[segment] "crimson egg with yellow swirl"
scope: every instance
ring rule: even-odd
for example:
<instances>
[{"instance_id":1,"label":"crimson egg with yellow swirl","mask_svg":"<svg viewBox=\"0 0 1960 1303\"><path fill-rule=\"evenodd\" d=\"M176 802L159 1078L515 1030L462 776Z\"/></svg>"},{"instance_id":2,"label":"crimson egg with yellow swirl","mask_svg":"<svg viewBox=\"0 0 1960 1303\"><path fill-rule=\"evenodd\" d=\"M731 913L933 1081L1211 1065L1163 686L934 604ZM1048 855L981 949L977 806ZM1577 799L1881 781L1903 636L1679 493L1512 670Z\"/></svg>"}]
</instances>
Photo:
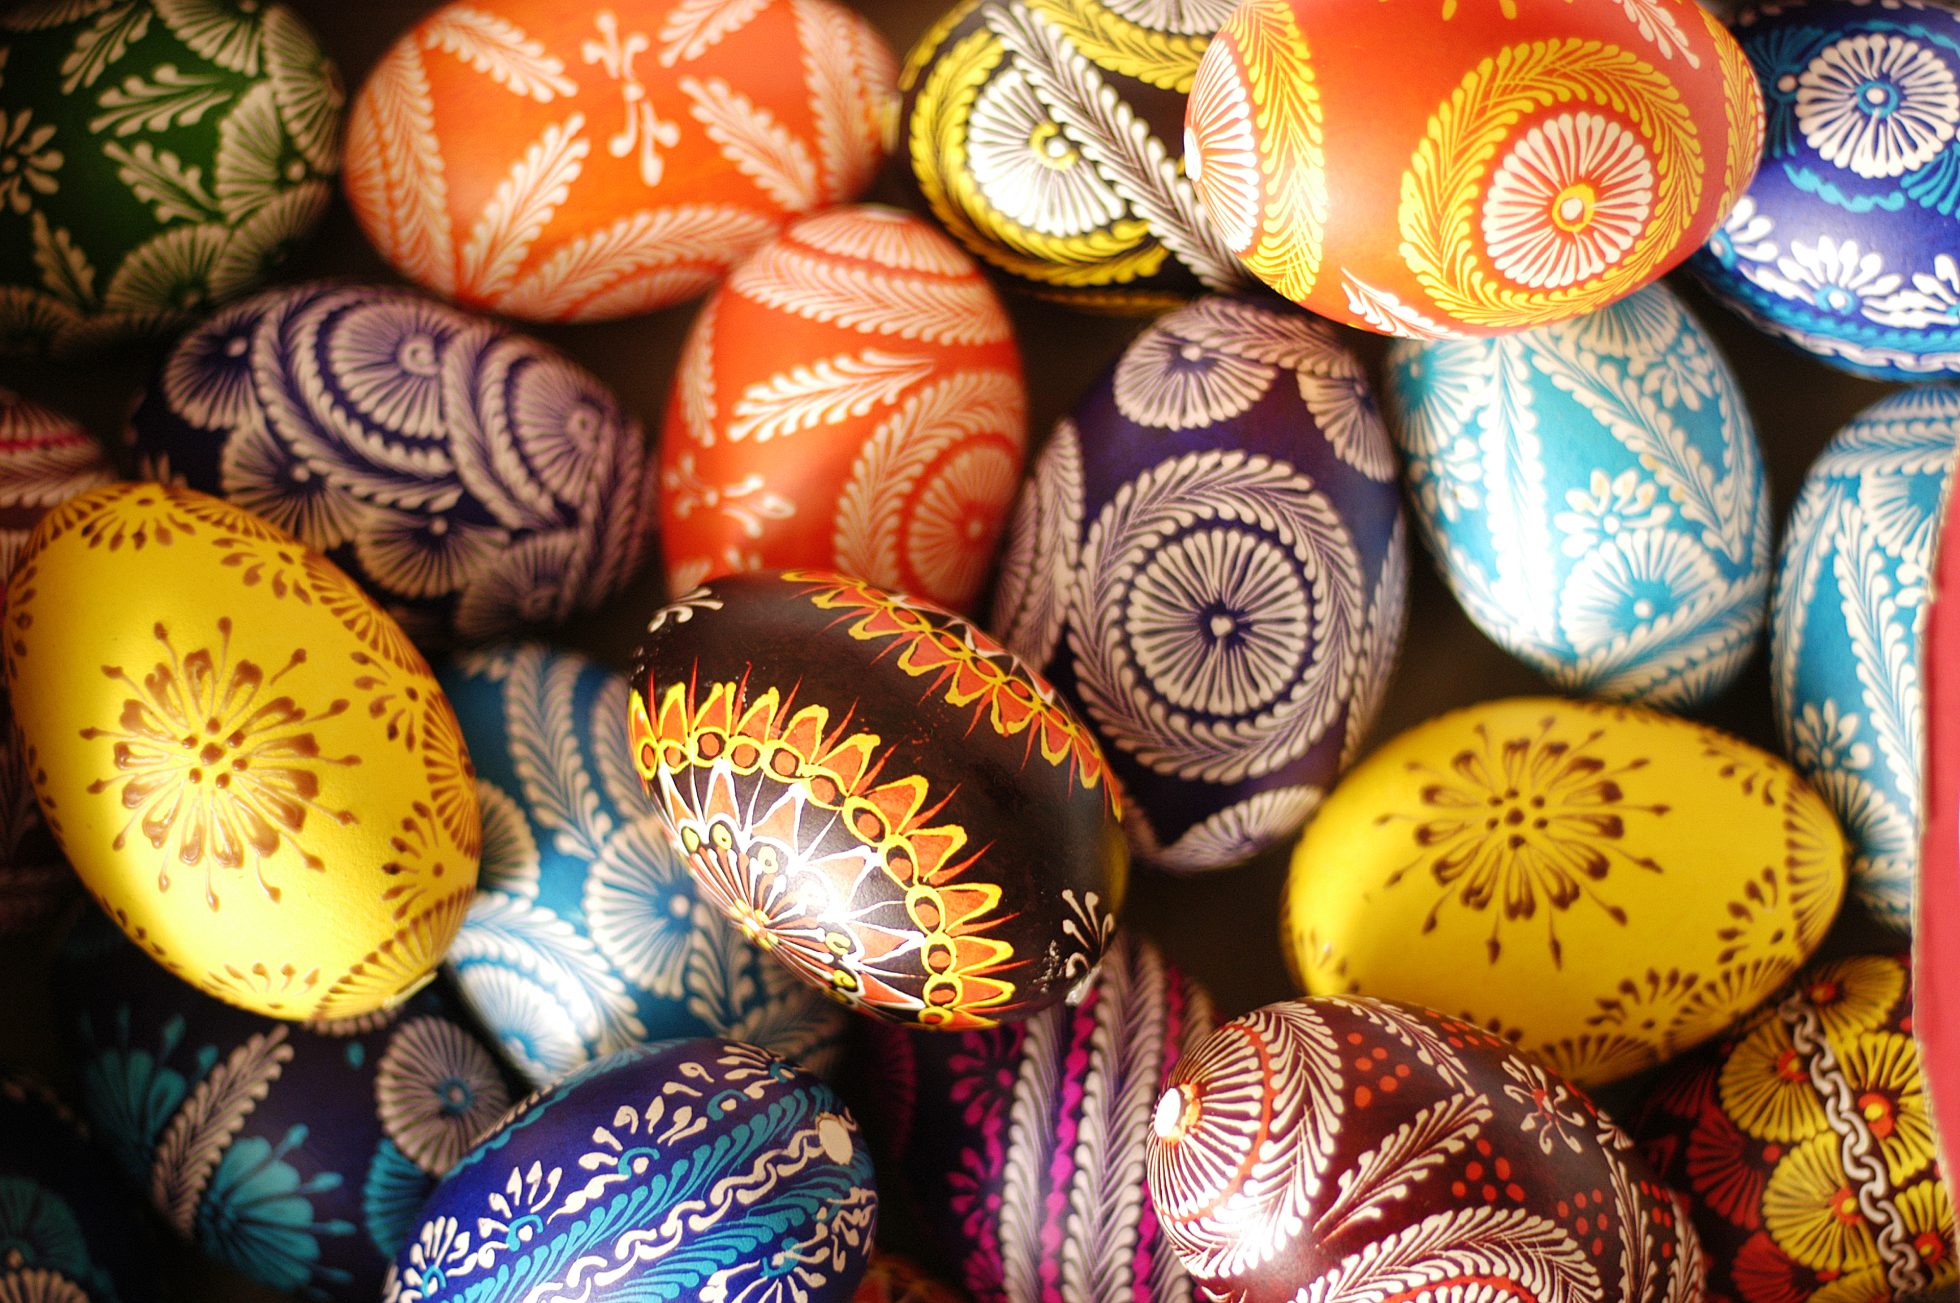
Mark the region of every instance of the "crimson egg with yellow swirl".
<instances>
[{"instance_id":1,"label":"crimson egg with yellow swirl","mask_svg":"<svg viewBox=\"0 0 1960 1303\"><path fill-rule=\"evenodd\" d=\"M1500 334L1578 316L1632 293L1686 259L1714 231L1749 184L1761 154L1764 104L1751 66L1725 28L1693 0L1245 0L1224 24L1199 65L1187 111L1185 168L1221 238L1257 276L1305 308L1360 328L1412 338Z\"/></svg>"},{"instance_id":2,"label":"crimson egg with yellow swirl","mask_svg":"<svg viewBox=\"0 0 1960 1303\"><path fill-rule=\"evenodd\" d=\"M202 493L160 485L123 483L85 492L47 514L36 528L9 587L4 633L8 685L45 822L97 902L156 961L209 994L254 1012L287 1019L348 1018L391 1006L428 981L473 897L482 835L473 772L455 716L426 663L393 620L326 559L256 516Z\"/></svg>"},{"instance_id":3,"label":"crimson egg with yellow swirl","mask_svg":"<svg viewBox=\"0 0 1960 1303\"><path fill-rule=\"evenodd\" d=\"M1025 1019L1065 998L1096 971L1112 936L1129 869L1117 794L1095 737L1049 684L972 624L942 608L826 571L785 571L728 576L691 592L653 616L633 674L627 721L635 768L703 894L756 943L838 1001L879 1018L933 1029L970 1030Z\"/></svg>"}]
</instances>

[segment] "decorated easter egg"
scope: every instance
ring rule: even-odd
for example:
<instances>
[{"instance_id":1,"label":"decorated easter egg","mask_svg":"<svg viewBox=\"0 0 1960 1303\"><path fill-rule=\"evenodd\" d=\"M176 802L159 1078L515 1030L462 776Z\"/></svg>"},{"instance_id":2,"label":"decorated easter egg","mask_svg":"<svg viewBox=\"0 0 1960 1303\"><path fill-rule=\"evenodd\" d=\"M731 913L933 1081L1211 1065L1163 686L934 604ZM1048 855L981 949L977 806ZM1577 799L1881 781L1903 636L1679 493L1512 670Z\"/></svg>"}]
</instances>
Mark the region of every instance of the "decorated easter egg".
<instances>
[{"instance_id":1,"label":"decorated easter egg","mask_svg":"<svg viewBox=\"0 0 1960 1303\"><path fill-rule=\"evenodd\" d=\"M1716 296L1759 328L1850 372L1876 377L1913 379L1960 373L1960 15L1948 4L1906 0L1818 0L1744 7L1732 29L1755 67L1769 114L1763 166L1726 221L1689 265Z\"/></svg>"},{"instance_id":2,"label":"decorated easter egg","mask_svg":"<svg viewBox=\"0 0 1960 1303\"><path fill-rule=\"evenodd\" d=\"M1875 915L1900 931L1910 929L1925 754L1921 642L1938 526L1960 440L1960 386L1936 386L1901 392L1870 406L1837 434L1812 466L1789 516L1780 552L1771 623L1772 688L1784 751L1832 805L1851 845L1853 890Z\"/></svg>"},{"instance_id":3,"label":"decorated easter egg","mask_svg":"<svg viewBox=\"0 0 1960 1303\"><path fill-rule=\"evenodd\" d=\"M1279 303L1211 296L1164 317L1146 329L1053 432L1016 504L994 605L992 629L1084 710L1125 792L1126 829L1139 857L1187 871L1228 866L1293 836L1367 735L1400 646L1406 600L1406 544L1391 448L1363 368L1326 325Z\"/></svg>"},{"instance_id":4,"label":"decorated easter egg","mask_svg":"<svg viewBox=\"0 0 1960 1303\"><path fill-rule=\"evenodd\" d=\"M820 1080L756 1046L699 1038L629 1047L574 1072L519 1106L448 1174L425 1205L418 1226L386 1278L384 1303L595 1297L725 1300L793 1299L810 1303L849 1303L870 1258L878 1203L871 1159L847 1110Z\"/></svg>"},{"instance_id":5,"label":"decorated easter egg","mask_svg":"<svg viewBox=\"0 0 1960 1303\"><path fill-rule=\"evenodd\" d=\"M0 351L82 355L122 341L168 336L218 304L251 290L308 235L328 206L339 165L343 92L336 70L290 6L265 0L25 0L0 13L0 120L7 124L0 138Z\"/></svg>"},{"instance_id":6,"label":"decorated easter egg","mask_svg":"<svg viewBox=\"0 0 1960 1303\"><path fill-rule=\"evenodd\" d=\"M287 1023L242 1011L160 976L152 962L93 911L64 945L55 981L61 1021L94 1134L131 1186L146 1195L169 1230L205 1255L298 1298L338 1303L372 1300L437 1178L501 1117L514 1097L506 1074L442 988L426 988L395 1010L332 1022Z\"/></svg>"},{"instance_id":7,"label":"decorated easter egg","mask_svg":"<svg viewBox=\"0 0 1960 1303\"><path fill-rule=\"evenodd\" d=\"M1046 681L960 616L826 571L792 571L724 577L655 614L632 675L628 729L636 770L704 895L748 936L839 1002L889 1020L949 1031L1024 1019L1062 999L1093 973L1113 932L1128 876L1118 797L1094 736Z\"/></svg>"},{"instance_id":8,"label":"decorated easter egg","mask_svg":"<svg viewBox=\"0 0 1960 1303\"><path fill-rule=\"evenodd\" d=\"M1652 1089L1634 1130L1646 1155L1671 1186L1686 1197L1708 1257L1710 1296L1740 1303L1827 1303L1838 1298L1880 1302L1930 1297L1960 1280L1953 1249L1955 1213L1942 1177L1914 1033L1907 957L1868 953L1814 965L1728 1037L1673 1065Z\"/></svg>"},{"instance_id":9,"label":"decorated easter egg","mask_svg":"<svg viewBox=\"0 0 1960 1303\"><path fill-rule=\"evenodd\" d=\"M49 409L0 389L0 582L10 575L35 523L51 508L82 491L108 483L115 476L100 447L79 424ZM7 697L0 692L0 935L28 930L47 922L73 894L75 879L40 817L23 751L17 741Z\"/></svg>"},{"instance_id":10,"label":"decorated easter egg","mask_svg":"<svg viewBox=\"0 0 1960 1303\"><path fill-rule=\"evenodd\" d=\"M628 690L625 679L575 654L534 644L500 646L461 656L440 673L475 765L485 835L479 890L445 960L462 996L516 1068L536 1086L629 1044L679 1037L722 1035L755 1043L821 1075L835 1067L847 1015L751 946L705 901L639 786L625 732Z\"/></svg>"},{"instance_id":11,"label":"decorated easter egg","mask_svg":"<svg viewBox=\"0 0 1960 1303\"><path fill-rule=\"evenodd\" d=\"M391 619L324 558L254 515L202 494L155 484L118 484L73 497L38 524L8 590L5 630L7 680L42 811L55 838L95 899L152 958L209 994L255 1012L291 1019L351 1017L389 1006L429 979L473 895L481 834L472 770L456 720L429 668Z\"/></svg>"},{"instance_id":12,"label":"decorated easter egg","mask_svg":"<svg viewBox=\"0 0 1960 1303\"><path fill-rule=\"evenodd\" d=\"M1681 1200L1657 1181L1628 1138L1578 1090L1489 1032L1412 1005L1334 996L1274 1004L1226 1024L1181 1059L1156 1107L1146 1166L1149 1192L1165 1235L1209 1297L1268 1303L1305 1298L1610 1299L1620 1303L1700 1303L1701 1251Z\"/></svg>"},{"instance_id":13,"label":"decorated easter egg","mask_svg":"<svg viewBox=\"0 0 1960 1303\"><path fill-rule=\"evenodd\" d=\"M1717 19L1690 0L1245 0L1224 23L1199 65L1186 116L1185 168L1222 239L1262 281L1317 313L1361 328L1413 338L1502 333L1576 317L1632 293L1686 259L1721 222L1752 179L1762 144L1763 105L1750 64Z\"/></svg>"},{"instance_id":14,"label":"decorated easter egg","mask_svg":"<svg viewBox=\"0 0 1960 1303\"><path fill-rule=\"evenodd\" d=\"M1231 290L1255 283L1202 211L1183 166L1185 102L1205 48L1237 0L1066 0L982 0L952 7L914 46L899 82L904 98L899 137L913 181L932 214L976 257L1039 297L1081 307L1148 311L1207 290Z\"/></svg>"},{"instance_id":15,"label":"decorated easter egg","mask_svg":"<svg viewBox=\"0 0 1960 1303\"><path fill-rule=\"evenodd\" d=\"M1191 1303L1192 1285L1162 1236L1141 1182L1140 1158L1150 1138L1151 1110L1176 1060L1211 1033L1214 1020L1206 993L1167 964L1151 943L1119 934L1083 999L1071 1007L1052 1007L1022 1024L941 1035L888 1026L874 1028L867 1055L880 1097L876 1121L891 1129L891 1143L926 1226L959 1269L959 1280L978 1303L1053 1303L1088 1298L1153 1303Z\"/></svg>"},{"instance_id":16,"label":"decorated easter egg","mask_svg":"<svg viewBox=\"0 0 1960 1303\"><path fill-rule=\"evenodd\" d=\"M1018 482L1026 441L1026 396L1010 320L978 268L952 242L915 216L887 207L841 208L799 220L741 265L703 309L684 348L661 444L661 536L671 591L682 592L715 575L754 569L809 566L829 568L959 609L972 605L990 574L997 540Z\"/></svg>"},{"instance_id":17,"label":"decorated easter egg","mask_svg":"<svg viewBox=\"0 0 1960 1303\"><path fill-rule=\"evenodd\" d=\"M679 0L623 0L603 6L547 0L454 1L426 16L383 54L350 111L345 165L347 197L368 240L406 279L466 306L535 321L593 321L637 315L694 297L767 239L790 216L849 201L869 184L883 159L883 123L896 107L895 62L874 28L846 6L829 0L748 0L734 4Z\"/></svg>"},{"instance_id":18,"label":"decorated easter egg","mask_svg":"<svg viewBox=\"0 0 1960 1303\"><path fill-rule=\"evenodd\" d=\"M962 1303L962 1296L926 1275L911 1261L890 1253L880 1252L871 1261L853 1297L853 1303Z\"/></svg>"},{"instance_id":19,"label":"decorated easter egg","mask_svg":"<svg viewBox=\"0 0 1960 1303\"><path fill-rule=\"evenodd\" d=\"M1587 316L1497 339L1397 342L1390 351L1389 404L1416 518L1445 582L1476 626L1567 692L1672 708L1692 709L1726 689L1753 652L1765 619L1771 566L1768 492L1755 430L1732 372L1704 331L1664 284L1656 284Z\"/></svg>"},{"instance_id":20,"label":"decorated easter egg","mask_svg":"<svg viewBox=\"0 0 1960 1303\"><path fill-rule=\"evenodd\" d=\"M1932 1110L1941 1117L1960 1116L1960 965L1951 961L1960 951L1960 696L1960 654L1960 601L1953 596L1960 585L1960 516L1949 510L1942 515L1923 645L1927 674L1924 717L1927 752L1924 814L1919 827L1920 860L1914 906L1913 980L1917 1010L1915 1026ZM1952 1129L1941 1139L1943 1160L1950 1166L1960 1161L1960 1130Z\"/></svg>"},{"instance_id":21,"label":"decorated easter egg","mask_svg":"<svg viewBox=\"0 0 1960 1303\"><path fill-rule=\"evenodd\" d=\"M1283 908L1286 951L1298 982L1312 995L1358 993L1419 1002L1485 1026L1583 1086L1608 1082L1657 1063L1723 1031L1795 972L1821 941L1842 902L1846 847L1824 800L1781 760L1738 739L1694 723L1643 709L1546 698L1519 698L1477 705L1439 716L1392 739L1352 771L1328 799L1296 849Z\"/></svg>"},{"instance_id":22,"label":"decorated easter egg","mask_svg":"<svg viewBox=\"0 0 1960 1303\"><path fill-rule=\"evenodd\" d=\"M330 557L427 648L489 638L528 625L557 625L600 604L633 576L644 547L651 498L642 428L600 380L544 344L410 291L318 282L268 292L222 313L178 341L153 377L127 431L145 477L187 485L242 505Z\"/></svg>"},{"instance_id":23,"label":"decorated easter egg","mask_svg":"<svg viewBox=\"0 0 1960 1303\"><path fill-rule=\"evenodd\" d=\"M141 1230L106 1158L87 1142L76 1118L41 1085L26 1077L0 1071L0 1298L17 1303L146 1303L157 1298L155 1265L144 1255Z\"/></svg>"}]
</instances>

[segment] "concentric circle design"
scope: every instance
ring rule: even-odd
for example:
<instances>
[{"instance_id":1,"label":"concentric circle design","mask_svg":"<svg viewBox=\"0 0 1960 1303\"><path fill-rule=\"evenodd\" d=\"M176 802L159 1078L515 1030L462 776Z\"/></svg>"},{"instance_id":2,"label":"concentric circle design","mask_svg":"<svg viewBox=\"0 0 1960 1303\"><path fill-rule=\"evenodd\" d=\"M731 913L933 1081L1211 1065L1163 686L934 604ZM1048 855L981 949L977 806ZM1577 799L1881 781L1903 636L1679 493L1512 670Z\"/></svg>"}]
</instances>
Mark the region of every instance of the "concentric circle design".
<instances>
[{"instance_id":1,"label":"concentric circle design","mask_svg":"<svg viewBox=\"0 0 1960 1303\"><path fill-rule=\"evenodd\" d=\"M984 198L1003 215L1023 225L1043 227L1062 237L1078 237L1106 226L1124 214L1124 203L1049 114L1018 70L1009 70L982 87L975 101L967 141L972 173Z\"/></svg>"},{"instance_id":2,"label":"concentric circle design","mask_svg":"<svg viewBox=\"0 0 1960 1303\"><path fill-rule=\"evenodd\" d=\"M1634 245L1653 214L1655 183L1653 160L1640 140L1625 127L1594 112L1564 113L1537 124L1517 140L1496 167L1483 203L1481 226L1488 254L1499 272L1515 283L1535 289L1559 289L1595 278L1619 262Z\"/></svg>"},{"instance_id":3,"label":"concentric circle design","mask_svg":"<svg viewBox=\"0 0 1960 1303\"><path fill-rule=\"evenodd\" d=\"M1251 99L1244 75L1227 47L1221 46L1218 53L1200 63L1187 112L1184 141L1186 172L1196 188L1206 214L1230 249L1242 255L1251 249L1257 236L1262 195L1258 149L1253 129Z\"/></svg>"},{"instance_id":4,"label":"concentric circle design","mask_svg":"<svg viewBox=\"0 0 1960 1303\"><path fill-rule=\"evenodd\" d=\"M511 1102L501 1077L488 1052L457 1024L440 1018L418 1017L403 1023L390 1038L377 1070L376 1095L381 1120L390 1139L423 1170L437 1177L449 1169L503 1115Z\"/></svg>"},{"instance_id":5,"label":"concentric circle design","mask_svg":"<svg viewBox=\"0 0 1960 1303\"><path fill-rule=\"evenodd\" d=\"M1115 370L1113 397L1118 410L1131 421L1153 429L1172 430L1204 429L1243 414L1267 392L1278 372L1274 366L1246 355L1241 340L1207 339L1174 323L1158 322L1125 351Z\"/></svg>"}]
</instances>

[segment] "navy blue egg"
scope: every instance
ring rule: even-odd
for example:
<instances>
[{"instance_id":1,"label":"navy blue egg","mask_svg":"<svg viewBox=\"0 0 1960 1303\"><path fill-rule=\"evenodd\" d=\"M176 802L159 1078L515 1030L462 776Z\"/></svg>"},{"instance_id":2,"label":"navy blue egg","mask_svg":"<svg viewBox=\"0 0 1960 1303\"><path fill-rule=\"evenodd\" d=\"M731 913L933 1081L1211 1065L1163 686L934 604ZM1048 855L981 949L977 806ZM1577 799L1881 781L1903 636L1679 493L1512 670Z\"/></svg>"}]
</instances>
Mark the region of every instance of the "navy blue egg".
<instances>
[{"instance_id":1,"label":"navy blue egg","mask_svg":"<svg viewBox=\"0 0 1960 1303\"><path fill-rule=\"evenodd\" d=\"M103 916L92 913L79 924L59 956L56 993L85 1111L98 1142L176 1236L249 1277L313 1303L368 1303L436 1179L503 1115L515 1093L506 1072L440 988L425 989L394 1011L331 1023L286 1023L235 1009L169 976Z\"/></svg>"},{"instance_id":2,"label":"navy blue egg","mask_svg":"<svg viewBox=\"0 0 1960 1303\"><path fill-rule=\"evenodd\" d=\"M839 1056L847 1013L741 937L699 894L634 773L626 735L628 689L624 678L576 654L534 644L499 645L459 656L439 672L475 764L485 837L478 894L445 961L462 997L518 1070L536 1086L634 1042L709 1035L726 1036L761 1045L820 1075L828 1075Z\"/></svg>"},{"instance_id":3,"label":"navy blue egg","mask_svg":"<svg viewBox=\"0 0 1960 1303\"><path fill-rule=\"evenodd\" d=\"M631 1047L580 1069L521 1105L447 1175L432 1195L383 1288L384 1303L514 1303L526 1299L715 1300L721 1303L846 1303L867 1268L878 1205L871 1160L854 1122L831 1090L817 1079L756 1046L701 1038Z\"/></svg>"}]
</instances>

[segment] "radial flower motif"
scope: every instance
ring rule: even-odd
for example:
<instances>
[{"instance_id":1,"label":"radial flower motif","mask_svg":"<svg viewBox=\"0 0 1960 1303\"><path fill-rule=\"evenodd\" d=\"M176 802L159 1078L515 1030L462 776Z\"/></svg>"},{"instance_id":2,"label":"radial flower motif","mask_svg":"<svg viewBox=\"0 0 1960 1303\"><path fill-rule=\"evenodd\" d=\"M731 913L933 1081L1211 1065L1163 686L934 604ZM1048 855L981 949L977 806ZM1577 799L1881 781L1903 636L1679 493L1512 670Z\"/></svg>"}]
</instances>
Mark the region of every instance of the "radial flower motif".
<instances>
[{"instance_id":1,"label":"radial flower motif","mask_svg":"<svg viewBox=\"0 0 1960 1303\"><path fill-rule=\"evenodd\" d=\"M1894 178L1926 166L1953 140L1960 113L1960 91L1953 72L1934 49L1902 35L1862 32L1825 45L1797 78L1795 110L1799 131L1824 160L1866 178Z\"/></svg>"},{"instance_id":2,"label":"radial flower motif","mask_svg":"<svg viewBox=\"0 0 1960 1303\"><path fill-rule=\"evenodd\" d=\"M88 1243L71 1207L39 1183L17 1175L0 1176L0 1278L17 1266L39 1267L78 1275L89 1268Z\"/></svg>"},{"instance_id":3,"label":"radial flower motif","mask_svg":"<svg viewBox=\"0 0 1960 1303\"><path fill-rule=\"evenodd\" d=\"M1503 1072L1512 1080L1502 1088L1506 1096L1530 1110L1522 1123L1524 1132L1536 1140L1541 1153L1549 1155L1560 1145L1576 1155L1585 1151L1581 1137L1590 1136L1596 1125L1596 1118L1581 1098L1564 1082L1556 1079L1532 1062L1514 1054L1506 1054L1502 1060Z\"/></svg>"},{"instance_id":4,"label":"radial flower motif","mask_svg":"<svg viewBox=\"0 0 1960 1303\"><path fill-rule=\"evenodd\" d=\"M1849 1185L1839 1160L1837 1136L1827 1128L1786 1152L1771 1173L1764 1197L1764 1220L1767 1231L1796 1261L1814 1270L1840 1272L1876 1261L1876 1246L1872 1229L1859 1206L1856 1191Z\"/></svg>"},{"instance_id":5,"label":"radial flower motif","mask_svg":"<svg viewBox=\"0 0 1960 1303\"><path fill-rule=\"evenodd\" d=\"M1659 500L1657 485L1629 469L1609 479L1604 470L1593 470L1586 490L1569 490L1566 496L1568 510L1556 514L1553 523L1563 536L1562 550L1569 556L1583 559L1598 548L1631 533L1658 529L1672 517L1673 506Z\"/></svg>"},{"instance_id":6,"label":"radial flower motif","mask_svg":"<svg viewBox=\"0 0 1960 1303\"><path fill-rule=\"evenodd\" d=\"M1935 256L1932 273L1916 272L1912 274L1910 288L1903 288L1868 305L1865 310L1868 317L1885 325L1909 329L1960 325L1960 263L1951 255L1943 253Z\"/></svg>"},{"instance_id":7,"label":"radial flower motif","mask_svg":"<svg viewBox=\"0 0 1960 1303\"><path fill-rule=\"evenodd\" d=\"M1860 740L1861 718L1857 712L1841 712L1835 700L1825 699L1821 704L1806 702L1790 723L1793 761L1806 773L1824 769L1864 770L1872 763L1870 746Z\"/></svg>"},{"instance_id":8,"label":"radial flower motif","mask_svg":"<svg viewBox=\"0 0 1960 1303\"><path fill-rule=\"evenodd\" d=\"M1932 1128L1918 1051L1910 1035L1876 1031L1858 1035L1841 1048L1838 1057L1860 1114L1884 1158L1890 1179L1900 1186L1927 1170L1938 1148Z\"/></svg>"},{"instance_id":9,"label":"radial flower motif","mask_svg":"<svg viewBox=\"0 0 1960 1303\"><path fill-rule=\"evenodd\" d=\"M1498 164L1483 204L1482 232L1491 260L1500 273L1517 284L1540 290L1559 289L1592 279L1619 262L1638 240L1652 213L1656 181L1654 165L1643 143L1623 125L1591 112L1571 112L1549 118L1525 133Z\"/></svg>"},{"instance_id":10,"label":"radial flower motif","mask_svg":"<svg viewBox=\"0 0 1960 1303\"><path fill-rule=\"evenodd\" d=\"M14 114L0 113L0 202L17 214L26 214L34 204L33 195L53 195L58 189L57 177L64 160L61 152L49 147L56 133L55 125L34 123L32 109L22 109Z\"/></svg>"},{"instance_id":11,"label":"radial flower motif","mask_svg":"<svg viewBox=\"0 0 1960 1303\"><path fill-rule=\"evenodd\" d=\"M1721 578L1712 555L1690 536L1677 531L1652 529L1625 533L1582 557L1569 574L1560 601L1560 626L1567 639L1581 654L1611 645L1662 622L1721 590Z\"/></svg>"},{"instance_id":12,"label":"radial flower motif","mask_svg":"<svg viewBox=\"0 0 1960 1303\"><path fill-rule=\"evenodd\" d=\"M275 1145L258 1135L243 1136L226 1150L196 1211L195 1230L198 1242L209 1253L255 1279L289 1293L303 1293L314 1281L344 1283L346 1273L320 1265L322 1237L352 1235L355 1227L343 1221L316 1222L311 1198L339 1179L334 1173L304 1179L287 1160L306 1138L306 1129L298 1126Z\"/></svg>"},{"instance_id":13,"label":"radial flower motif","mask_svg":"<svg viewBox=\"0 0 1960 1303\"><path fill-rule=\"evenodd\" d=\"M1021 72L1011 69L987 83L974 102L967 143L972 173L987 201L1004 216L1023 226L1066 237L1086 234L1119 219L1126 211L1122 199L1106 184L1053 119Z\"/></svg>"},{"instance_id":14,"label":"radial flower motif","mask_svg":"<svg viewBox=\"0 0 1960 1303\"><path fill-rule=\"evenodd\" d=\"M1926 579L1925 567L1934 554L1935 532L1941 517L1948 477L1943 469L1932 473L1911 473L1903 469L1887 474L1865 474L1856 481L1857 502L1865 523L1883 551L1902 562L1900 580L1908 584Z\"/></svg>"},{"instance_id":15,"label":"radial flower motif","mask_svg":"<svg viewBox=\"0 0 1960 1303\"><path fill-rule=\"evenodd\" d=\"M1243 414L1264 396L1277 374L1277 368L1158 324L1152 327L1125 352L1114 374L1114 400L1119 411L1130 420L1150 428L1176 430L1204 429Z\"/></svg>"},{"instance_id":16,"label":"radial flower motif","mask_svg":"<svg viewBox=\"0 0 1960 1303\"><path fill-rule=\"evenodd\" d=\"M1753 268L1747 274L1782 296L1812 303L1818 310L1843 317L1862 313L1866 304L1892 294L1901 285L1901 276L1885 272L1882 255L1876 251L1862 252L1856 240L1839 240L1824 234L1812 244L1793 240L1788 253L1777 258L1773 270L1768 267Z\"/></svg>"},{"instance_id":17,"label":"radial flower motif","mask_svg":"<svg viewBox=\"0 0 1960 1303\"><path fill-rule=\"evenodd\" d=\"M390 1139L423 1170L436 1177L445 1173L508 1108L510 1100L494 1063L480 1045L457 1024L438 1018L420 1017L403 1022L392 1034L377 1069L376 1092L381 1121Z\"/></svg>"},{"instance_id":18,"label":"radial flower motif","mask_svg":"<svg viewBox=\"0 0 1960 1303\"><path fill-rule=\"evenodd\" d=\"M1750 1137L1781 1144L1793 1143L1829 1127L1818 1095L1810 1080L1807 1065L1797 1050L1785 1024L1778 1018L1765 1019L1740 1041L1723 1066L1717 1085L1723 1109Z\"/></svg>"},{"instance_id":19,"label":"radial flower motif","mask_svg":"<svg viewBox=\"0 0 1960 1303\"><path fill-rule=\"evenodd\" d=\"M1012 503L1019 484L1021 468L1017 457L1003 443L971 442L948 457L922 493L909 523L907 548L926 593L979 593L994 558L1001 504Z\"/></svg>"},{"instance_id":20,"label":"radial flower motif","mask_svg":"<svg viewBox=\"0 0 1960 1303\"><path fill-rule=\"evenodd\" d=\"M1753 197L1745 195L1739 199L1722 226L1712 235L1707 248L1723 267L1734 267L1740 260L1755 263L1771 262L1777 256L1778 245L1770 238L1775 228L1772 219L1759 211Z\"/></svg>"},{"instance_id":21,"label":"radial flower motif","mask_svg":"<svg viewBox=\"0 0 1960 1303\"><path fill-rule=\"evenodd\" d=\"M432 440L445 439L450 435L445 423L444 355L456 332L454 317L437 305L403 295L347 310L333 325L324 345L329 371L344 389L345 396L364 420L394 436Z\"/></svg>"},{"instance_id":22,"label":"radial flower motif","mask_svg":"<svg viewBox=\"0 0 1960 1303\"><path fill-rule=\"evenodd\" d=\"M624 827L608 842L587 876L583 904L597 946L628 981L667 1000L683 997L688 949L698 927L705 921L718 928L721 923L699 918L689 876L653 812Z\"/></svg>"}]
</instances>

